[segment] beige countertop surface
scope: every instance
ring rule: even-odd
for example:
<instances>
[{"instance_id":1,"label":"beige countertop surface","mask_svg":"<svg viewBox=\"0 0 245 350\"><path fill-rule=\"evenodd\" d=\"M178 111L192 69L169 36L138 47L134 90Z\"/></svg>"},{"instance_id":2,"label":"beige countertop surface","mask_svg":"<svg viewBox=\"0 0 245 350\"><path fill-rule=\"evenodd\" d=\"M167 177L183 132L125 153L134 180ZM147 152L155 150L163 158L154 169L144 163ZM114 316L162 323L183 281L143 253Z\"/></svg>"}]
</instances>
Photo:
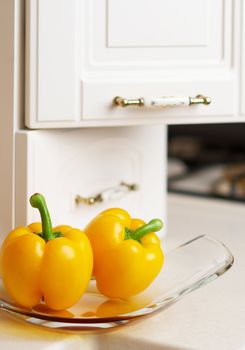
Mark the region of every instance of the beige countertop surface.
<instances>
[{"instance_id":1,"label":"beige countertop surface","mask_svg":"<svg viewBox=\"0 0 245 350\"><path fill-rule=\"evenodd\" d=\"M169 307L155 314L108 331L94 332L72 332L56 331L25 323L5 314L0 311L0 349L10 350L34 348L36 350L42 349L63 350L70 349L74 350L79 349L88 350L92 349L111 350L135 349L145 350L150 348L154 350L162 349L171 350L177 349L200 350L240 350L245 349L245 205L217 200L210 200L170 194L168 200L168 224L167 235L163 241L164 249L170 249L185 241L201 234L206 234L220 240L227 245L235 257L235 262L232 268L222 276L206 286L191 293Z\"/></svg>"}]
</instances>

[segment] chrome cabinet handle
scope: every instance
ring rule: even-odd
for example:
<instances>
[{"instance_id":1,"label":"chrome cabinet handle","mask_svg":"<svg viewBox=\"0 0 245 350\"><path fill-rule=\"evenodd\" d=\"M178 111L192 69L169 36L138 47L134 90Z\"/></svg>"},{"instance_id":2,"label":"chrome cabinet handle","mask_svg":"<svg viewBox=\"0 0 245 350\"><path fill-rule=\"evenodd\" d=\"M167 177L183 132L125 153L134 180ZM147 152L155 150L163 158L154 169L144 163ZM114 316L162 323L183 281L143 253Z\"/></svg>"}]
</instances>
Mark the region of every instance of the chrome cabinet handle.
<instances>
[{"instance_id":1,"label":"chrome cabinet handle","mask_svg":"<svg viewBox=\"0 0 245 350\"><path fill-rule=\"evenodd\" d=\"M118 96L114 98L114 105L121 107L137 106L140 107L156 107L163 108L161 107L183 106L187 106L201 104L205 105L209 105L211 102L211 98L206 96L204 96L199 94L195 97L180 97L168 96L164 96L157 98L144 98L132 99L128 99L121 97Z\"/></svg>"},{"instance_id":2,"label":"chrome cabinet handle","mask_svg":"<svg viewBox=\"0 0 245 350\"><path fill-rule=\"evenodd\" d=\"M77 205L82 204L93 205L100 202L106 202L112 200L119 199L121 198L128 193L133 191L137 191L139 188L138 184L132 183L134 184L129 184L124 182L120 182L120 184L116 186L108 188L95 195L87 197L83 197L79 195L75 196L75 201Z\"/></svg>"}]
</instances>

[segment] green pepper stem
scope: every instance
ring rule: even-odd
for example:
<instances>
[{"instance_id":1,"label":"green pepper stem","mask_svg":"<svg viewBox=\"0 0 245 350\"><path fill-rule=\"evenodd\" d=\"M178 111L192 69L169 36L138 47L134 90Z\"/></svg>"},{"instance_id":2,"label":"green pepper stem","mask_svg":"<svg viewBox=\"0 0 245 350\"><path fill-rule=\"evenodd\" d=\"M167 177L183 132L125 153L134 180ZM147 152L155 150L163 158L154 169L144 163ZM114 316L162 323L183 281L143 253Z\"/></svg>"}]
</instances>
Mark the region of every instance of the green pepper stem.
<instances>
[{"instance_id":1,"label":"green pepper stem","mask_svg":"<svg viewBox=\"0 0 245 350\"><path fill-rule=\"evenodd\" d=\"M140 241L141 238L148 233L155 232L156 232L162 229L163 225L163 222L159 219L152 219L150 222L140 227L134 231L131 231L129 235L130 238L135 240Z\"/></svg>"},{"instance_id":2,"label":"green pepper stem","mask_svg":"<svg viewBox=\"0 0 245 350\"><path fill-rule=\"evenodd\" d=\"M55 238L55 235L53 234L51 218L49 213L45 199L43 195L38 193L34 193L30 198L30 202L31 206L38 209L41 217L42 227L42 235L43 237L46 241L51 240Z\"/></svg>"}]
</instances>

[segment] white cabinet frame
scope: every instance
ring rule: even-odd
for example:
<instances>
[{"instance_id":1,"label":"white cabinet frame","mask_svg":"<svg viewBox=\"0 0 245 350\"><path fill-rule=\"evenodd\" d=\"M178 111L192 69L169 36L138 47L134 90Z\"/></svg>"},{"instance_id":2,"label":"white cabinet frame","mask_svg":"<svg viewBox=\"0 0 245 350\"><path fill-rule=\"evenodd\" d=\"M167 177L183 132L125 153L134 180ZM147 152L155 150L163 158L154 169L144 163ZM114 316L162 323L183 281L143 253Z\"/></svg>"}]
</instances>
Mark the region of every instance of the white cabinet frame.
<instances>
[{"instance_id":1,"label":"white cabinet frame","mask_svg":"<svg viewBox=\"0 0 245 350\"><path fill-rule=\"evenodd\" d=\"M116 0L27 0L27 9L26 92L26 125L30 128L50 128L133 125L161 123L171 124L194 123L214 123L243 121L238 105L239 63L240 48L238 41L241 19L241 0L189 0L185 3L190 8L194 1L195 6L187 20L192 20L195 26L200 22L198 29L200 44L196 35L186 36L193 33L187 28L184 35L174 30L178 23L173 23L166 17L174 38L172 45L167 35L157 36L152 47L147 36L148 31L143 29L144 20L140 19L134 23L140 26L145 37L139 39L137 45L137 34L130 36L133 26L133 13L128 17L128 29L126 23L127 17L120 19L124 16L123 8L129 3ZM118 95L130 98L167 95L176 96L194 96L200 93L210 96L212 100L211 106L177 107L160 110L134 109L122 109L112 105L113 98ZM154 5L163 6L167 13L173 13L173 3L178 4L178 0L154 0ZM147 19L148 0L141 4L142 14ZM180 20L184 9L182 1L180 5L180 14L176 14L176 21ZM132 13L139 0L130 1ZM165 28L156 14L161 30ZM122 25L125 21L125 28L122 32ZM203 4L201 15L199 9Z\"/></svg>"}]
</instances>

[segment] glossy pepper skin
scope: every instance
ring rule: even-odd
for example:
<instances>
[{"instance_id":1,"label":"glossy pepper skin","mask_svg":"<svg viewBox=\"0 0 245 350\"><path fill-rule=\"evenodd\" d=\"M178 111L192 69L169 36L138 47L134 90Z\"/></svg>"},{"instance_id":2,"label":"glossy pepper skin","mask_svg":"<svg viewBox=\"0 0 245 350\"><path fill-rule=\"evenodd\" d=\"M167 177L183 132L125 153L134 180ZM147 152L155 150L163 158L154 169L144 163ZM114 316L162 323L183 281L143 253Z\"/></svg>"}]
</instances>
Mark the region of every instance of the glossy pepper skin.
<instances>
[{"instance_id":1,"label":"glossy pepper skin","mask_svg":"<svg viewBox=\"0 0 245 350\"><path fill-rule=\"evenodd\" d=\"M26 307L31 308L37 305L42 298L50 309L57 310L63 310L72 306L78 301L86 289L91 277L93 262L92 248L88 239L85 233L77 229L64 225L57 226L53 230L47 207L43 196L39 194L34 194L30 199L31 205L39 210L41 215L42 223L35 223L31 224L27 227L19 227L9 233L4 242L1 251L1 266L3 282L10 296L20 305Z\"/></svg>"},{"instance_id":2,"label":"glossy pepper skin","mask_svg":"<svg viewBox=\"0 0 245 350\"><path fill-rule=\"evenodd\" d=\"M151 284L162 268L164 257L160 244L160 240L154 232L160 230L163 225L160 219L151 220L147 225L143 220L137 219L132 219L129 214L125 210L118 208L112 208L102 212L91 221L84 230L88 236L92 246L94 257L94 266L93 275L95 276L98 288L101 293L111 298L127 298L141 292Z\"/></svg>"}]
</instances>

